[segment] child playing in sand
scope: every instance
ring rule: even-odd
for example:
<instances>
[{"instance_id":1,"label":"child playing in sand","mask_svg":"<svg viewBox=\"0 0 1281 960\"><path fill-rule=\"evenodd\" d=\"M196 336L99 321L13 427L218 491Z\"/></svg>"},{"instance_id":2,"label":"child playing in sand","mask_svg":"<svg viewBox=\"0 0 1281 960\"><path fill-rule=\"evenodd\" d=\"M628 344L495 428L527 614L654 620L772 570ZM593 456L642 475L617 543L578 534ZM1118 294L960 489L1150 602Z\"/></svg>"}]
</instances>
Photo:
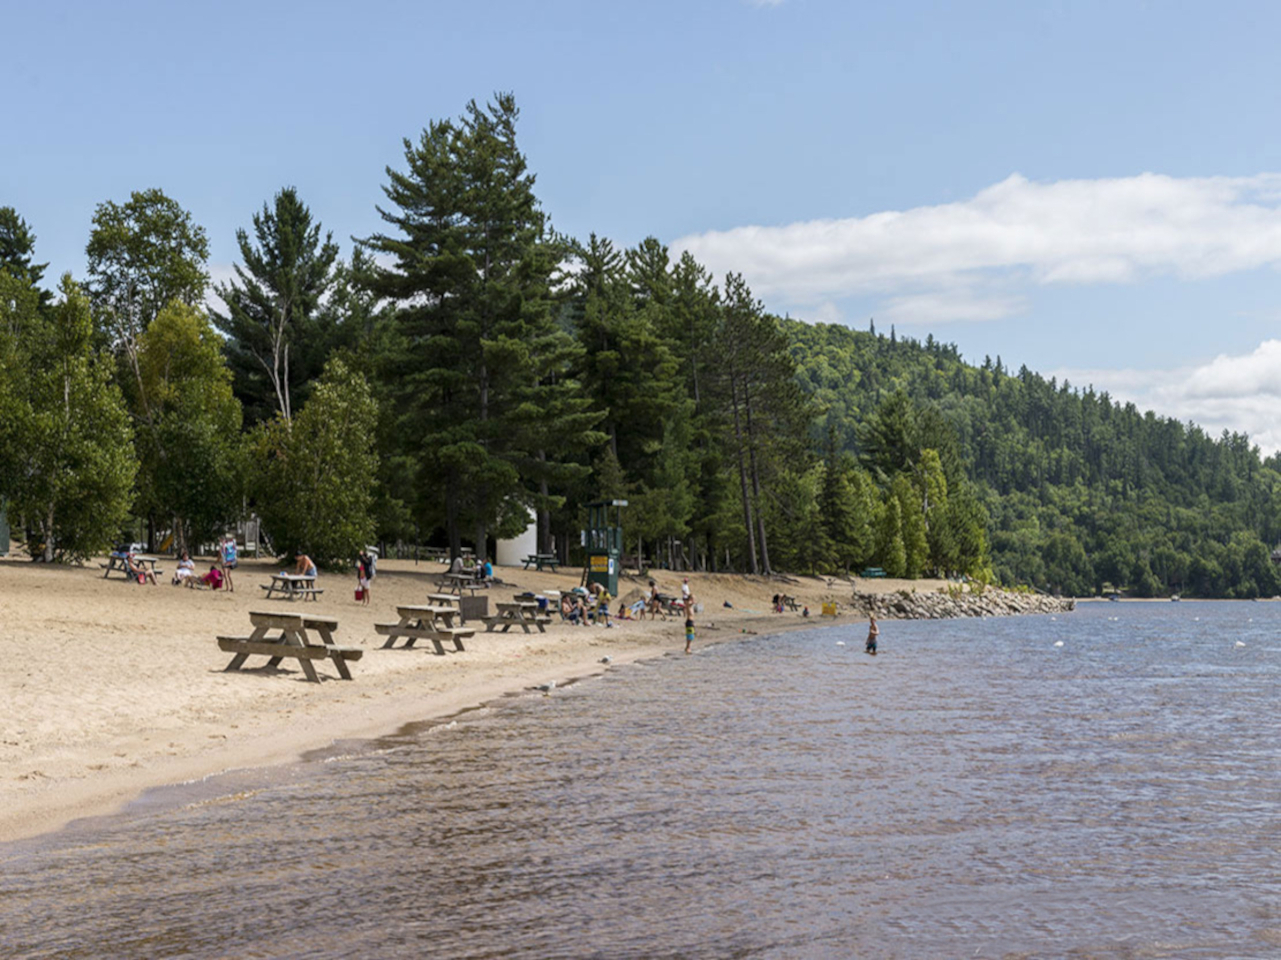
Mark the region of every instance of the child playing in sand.
<instances>
[{"instance_id":1,"label":"child playing in sand","mask_svg":"<svg viewBox=\"0 0 1281 960\"><path fill-rule=\"evenodd\" d=\"M210 589L217 590L221 589L223 582L223 573L219 568L217 563L211 565L209 572L200 578L200 582Z\"/></svg>"}]
</instances>

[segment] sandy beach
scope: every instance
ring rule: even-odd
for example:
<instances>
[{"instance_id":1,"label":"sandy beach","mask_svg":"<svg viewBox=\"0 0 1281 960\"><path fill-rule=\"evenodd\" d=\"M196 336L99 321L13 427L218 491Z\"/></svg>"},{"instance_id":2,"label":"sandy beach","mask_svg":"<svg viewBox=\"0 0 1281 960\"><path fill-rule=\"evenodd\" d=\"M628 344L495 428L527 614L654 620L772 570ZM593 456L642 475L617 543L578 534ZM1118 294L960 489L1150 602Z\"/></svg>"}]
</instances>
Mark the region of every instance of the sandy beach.
<instances>
[{"instance_id":1,"label":"sandy beach","mask_svg":"<svg viewBox=\"0 0 1281 960\"><path fill-rule=\"evenodd\" d=\"M619 622L611 629L552 623L544 634L478 632L463 652L437 656L432 649L384 650L372 624L395 620L396 604L423 603L443 567L433 562L381 562L369 607L354 601L355 576L321 575L324 596L316 603L268 601L260 588L280 566L272 561L244 561L234 575L234 592L195 591L168 585L173 563L164 563L158 587L104 579L97 561L81 567L47 566L12 557L0 560L0 636L8 665L3 682L3 728L0 734L0 841L35 836L85 816L110 813L151 787L184 782L229 770L285 762L338 740L384 735L412 722L444 716L518 690L595 673L614 665L684 650L684 628L680 620ZM821 602L849 600L850 583L801 576L788 583L743 576L689 574L694 595L703 605L695 649L740 637L832 623L819 617ZM338 642L364 648L363 658L352 664L353 682L341 681L329 661L317 661L322 683L308 683L294 660L277 670L255 669L224 673L230 656L218 649L215 636L248 634L251 609L314 612L339 619ZM538 572L498 567L503 584L491 590L491 604L524 590L568 589L580 583L581 571ZM770 596L781 589L810 607L811 617L769 613ZM861 591L936 590L939 581L858 581ZM681 574L657 573L660 591L679 594ZM622 580L621 593L646 587L643 579ZM847 608L839 623L857 619Z\"/></svg>"}]
</instances>

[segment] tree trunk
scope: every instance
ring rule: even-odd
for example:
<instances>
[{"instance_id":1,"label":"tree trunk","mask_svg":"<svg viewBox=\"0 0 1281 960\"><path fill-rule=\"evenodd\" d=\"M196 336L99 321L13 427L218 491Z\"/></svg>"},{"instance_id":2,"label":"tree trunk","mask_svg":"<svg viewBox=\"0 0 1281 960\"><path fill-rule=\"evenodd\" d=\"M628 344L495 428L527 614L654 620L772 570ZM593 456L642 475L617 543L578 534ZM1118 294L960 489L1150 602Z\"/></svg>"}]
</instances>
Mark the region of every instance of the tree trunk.
<instances>
[{"instance_id":1,"label":"tree trunk","mask_svg":"<svg viewBox=\"0 0 1281 960\"><path fill-rule=\"evenodd\" d=\"M540 501L536 514L536 552L546 554L551 553L550 515L546 505L549 501L549 490L544 467L544 471L540 471L539 487ZM546 450L539 450L537 456L540 464L546 464L547 459Z\"/></svg>"},{"instance_id":2,"label":"tree trunk","mask_svg":"<svg viewBox=\"0 0 1281 960\"><path fill-rule=\"evenodd\" d=\"M736 447L741 489L745 518L745 524L748 536L751 572L755 575L759 573L751 499L749 493L742 427L740 420L740 411L737 379L731 375L731 388Z\"/></svg>"},{"instance_id":3,"label":"tree trunk","mask_svg":"<svg viewBox=\"0 0 1281 960\"><path fill-rule=\"evenodd\" d=\"M458 479L455 469L448 472L445 494L446 531L448 542L450 562L461 556L461 536L459 511Z\"/></svg>"},{"instance_id":4,"label":"tree trunk","mask_svg":"<svg viewBox=\"0 0 1281 960\"><path fill-rule=\"evenodd\" d=\"M54 529L55 517L53 505L50 503L44 524L43 535L44 545L43 543L42 557L45 563L51 563L54 558Z\"/></svg>"},{"instance_id":5,"label":"tree trunk","mask_svg":"<svg viewBox=\"0 0 1281 960\"><path fill-rule=\"evenodd\" d=\"M762 512L760 508L761 497L760 492L759 468L756 452L756 433L752 412L750 392L745 382L744 389L744 404L747 439L754 506L759 535L763 571L768 577L772 572L768 552L766 534Z\"/></svg>"}]
</instances>

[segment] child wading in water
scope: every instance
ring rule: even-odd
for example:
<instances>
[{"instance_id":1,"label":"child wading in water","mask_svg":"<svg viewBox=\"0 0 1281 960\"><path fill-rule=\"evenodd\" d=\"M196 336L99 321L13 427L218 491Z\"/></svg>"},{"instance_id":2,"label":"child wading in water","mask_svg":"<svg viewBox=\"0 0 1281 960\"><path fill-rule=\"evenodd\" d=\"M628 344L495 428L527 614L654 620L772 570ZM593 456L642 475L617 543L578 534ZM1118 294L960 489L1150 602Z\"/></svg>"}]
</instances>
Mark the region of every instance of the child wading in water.
<instances>
[{"instance_id":1,"label":"child wading in water","mask_svg":"<svg viewBox=\"0 0 1281 960\"><path fill-rule=\"evenodd\" d=\"M690 654L692 645L695 635L695 625L691 615L687 612L685 623L685 632L686 640L685 653Z\"/></svg>"},{"instance_id":2,"label":"child wading in water","mask_svg":"<svg viewBox=\"0 0 1281 960\"><path fill-rule=\"evenodd\" d=\"M877 651L877 640L879 633L877 622L874 616L869 615L869 629L865 647L865 652L871 655L876 655Z\"/></svg>"}]
</instances>

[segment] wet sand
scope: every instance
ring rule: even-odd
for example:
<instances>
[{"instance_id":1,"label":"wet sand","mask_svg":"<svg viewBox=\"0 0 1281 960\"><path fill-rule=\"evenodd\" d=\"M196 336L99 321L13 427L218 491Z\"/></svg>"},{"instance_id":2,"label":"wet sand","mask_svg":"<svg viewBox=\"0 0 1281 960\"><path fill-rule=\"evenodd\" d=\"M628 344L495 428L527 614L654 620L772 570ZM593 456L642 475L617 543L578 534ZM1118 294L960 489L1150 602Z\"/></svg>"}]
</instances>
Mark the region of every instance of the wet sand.
<instances>
[{"instance_id":1,"label":"wet sand","mask_svg":"<svg viewBox=\"0 0 1281 960\"><path fill-rule=\"evenodd\" d=\"M85 816L110 813L152 786L186 782L228 770L285 762L337 740L381 736L411 722L445 716L513 691L605 670L602 657L619 664L684 649L683 621L617 622L613 629L552 623L544 634L480 632L465 642L466 651L437 656L432 649L384 650L372 624L396 620L395 605L426 602L441 564L383 561L368 607L354 601L355 576L321 575L324 596L317 603L267 601L260 587L279 566L269 561L245 561L234 575L234 592L195 591L168 585L174 562L163 562L159 587L104 579L97 561L82 567L47 566L12 557L0 561L0 637L8 667L0 684L4 708L0 740L0 842L34 836ZM787 583L743 576L690 574L695 599L703 603L695 649L752 633L764 634L833 622L818 617L822 602L849 600L850 583L803 577ZM231 656L217 649L216 636L249 633L249 610L310 612L339 619L338 642L365 648L364 658L351 664L354 681L340 681L329 661L316 661L322 683L307 683L295 660L277 670L253 669L224 673ZM524 590L570 589L580 582L580 569L554 573L497 568L504 585L490 590L491 604ZM860 591L937 590L939 581L859 581ZM811 617L769 613L770 596L782 590L810 607ZM661 591L679 595L681 574L656 574ZM645 589L644 580L623 580L620 593ZM847 608L839 623L857 619Z\"/></svg>"}]
</instances>

